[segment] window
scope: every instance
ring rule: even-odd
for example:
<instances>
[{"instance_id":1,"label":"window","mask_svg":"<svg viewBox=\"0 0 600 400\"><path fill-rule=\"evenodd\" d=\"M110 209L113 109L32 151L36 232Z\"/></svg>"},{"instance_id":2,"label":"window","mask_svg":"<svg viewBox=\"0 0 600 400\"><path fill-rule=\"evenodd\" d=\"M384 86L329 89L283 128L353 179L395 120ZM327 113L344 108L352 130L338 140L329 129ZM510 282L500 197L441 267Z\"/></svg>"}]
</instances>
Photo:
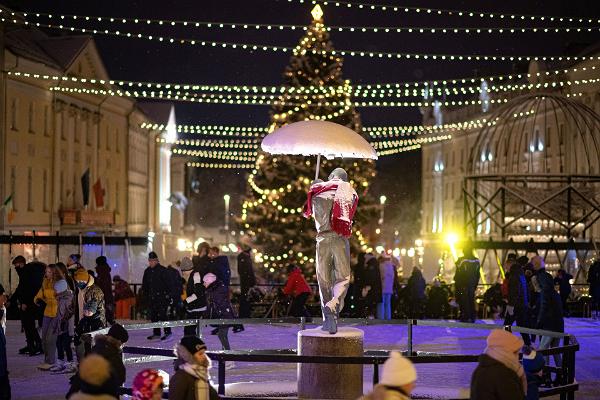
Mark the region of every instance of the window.
<instances>
[{"instance_id":1,"label":"window","mask_svg":"<svg viewBox=\"0 0 600 400\"><path fill-rule=\"evenodd\" d=\"M11 190L12 198L12 207L14 211L17 211L18 203L16 187L16 178L17 180L16 166L11 166L10 186Z\"/></svg>"},{"instance_id":2,"label":"window","mask_svg":"<svg viewBox=\"0 0 600 400\"><path fill-rule=\"evenodd\" d=\"M45 105L47 106L44 106L44 126L43 131L45 136L50 136L49 121L49 106Z\"/></svg>"},{"instance_id":3,"label":"window","mask_svg":"<svg viewBox=\"0 0 600 400\"><path fill-rule=\"evenodd\" d=\"M28 132L34 134L34 103L32 102L31 101L29 105L28 118Z\"/></svg>"},{"instance_id":4,"label":"window","mask_svg":"<svg viewBox=\"0 0 600 400\"><path fill-rule=\"evenodd\" d=\"M48 211L48 194L50 190L50 187L48 187L48 173L47 169L43 169L43 183L42 187L43 195L43 211L46 212Z\"/></svg>"},{"instance_id":5,"label":"window","mask_svg":"<svg viewBox=\"0 0 600 400\"><path fill-rule=\"evenodd\" d=\"M33 184L32 179L33 181L32 172L32 167L28 167L27 187L28 195L28 202L27 200L28 207L28 211L33 211L33 194L32 192L33 188Z\"/></svg>"},{"instance_id":6,"label":"window","mask_svg":"<svg viewBox=\"0 0 600 400\"><path fill-rule=\"evenodd\" d=\"M11 118L11 129L13 130L17 130L17 116L18 112L17 107L18 109L17 99L13 98L11 102L10 112Z\"/></svg>"}]
</instances>

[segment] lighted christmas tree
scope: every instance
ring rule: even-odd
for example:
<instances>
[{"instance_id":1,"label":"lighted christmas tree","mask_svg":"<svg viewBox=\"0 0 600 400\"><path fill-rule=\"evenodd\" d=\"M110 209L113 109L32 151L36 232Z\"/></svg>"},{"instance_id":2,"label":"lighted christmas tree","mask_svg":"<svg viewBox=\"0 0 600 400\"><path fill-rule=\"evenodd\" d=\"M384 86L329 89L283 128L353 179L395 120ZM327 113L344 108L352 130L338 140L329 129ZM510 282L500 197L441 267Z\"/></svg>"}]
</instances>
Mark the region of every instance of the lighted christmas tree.
<instances>
[{"instance_id":1,"label":"lighted christmas tree","mask_svg":"<svg viewBox=\"0 0 600 400\"><path fill-rule=\"evenodd\" d=\"M297 156L274 156L260 152L257 163L257 167L249 176L248 195L243 205L241 224L252 235L255 246L258 250L259 259L270 272L278 272L279 268L290 262L298 263L309 274L314 273L315 231L313 222L304 218L301 211L309 186L315 175L316 158ZM312 11L313 20L306 33L294 51L284 75L285 92L273 106L271 112L271 128L275 129L290 123L306 120L326 120L344 125L361 134L360 116L352 104L350 82L343 79L342 74L343 59L336 54L323 21L323 12L318 4ZM360 230L363 225L376 219L377 207L368 193L369 182L375 175L375 166L372 160L349 160L335 159L322 161L320 178L324 180L333 168L339 166L346 170L360 198L351 240L351 245L354 251L367 247Z\"/></svg>"}]
</instances>

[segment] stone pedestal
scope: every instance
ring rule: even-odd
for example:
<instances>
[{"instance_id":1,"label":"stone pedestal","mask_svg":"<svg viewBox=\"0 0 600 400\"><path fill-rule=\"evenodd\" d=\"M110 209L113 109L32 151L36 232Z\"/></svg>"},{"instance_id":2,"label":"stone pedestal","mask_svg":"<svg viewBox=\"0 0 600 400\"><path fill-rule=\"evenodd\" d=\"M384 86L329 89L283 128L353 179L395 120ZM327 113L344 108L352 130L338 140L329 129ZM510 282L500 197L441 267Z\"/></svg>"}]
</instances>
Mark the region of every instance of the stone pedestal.
<instances>
[{"instance_id":1,"label":"stone pedestal","mask_svg":"<svg viewBox=\"0 0 600 400\"><path fill-rule=\"evenodd\" d=\"M363 395L363 365L357 364L316 364L298 363L298 398L303 399L356 399ZM358 329L349 327L340 327L337 334L333 335L321 330L320 328L304 330L298 333L298 354L314 356L362 356L364 332Z\"/></svg>"}]
</instances>

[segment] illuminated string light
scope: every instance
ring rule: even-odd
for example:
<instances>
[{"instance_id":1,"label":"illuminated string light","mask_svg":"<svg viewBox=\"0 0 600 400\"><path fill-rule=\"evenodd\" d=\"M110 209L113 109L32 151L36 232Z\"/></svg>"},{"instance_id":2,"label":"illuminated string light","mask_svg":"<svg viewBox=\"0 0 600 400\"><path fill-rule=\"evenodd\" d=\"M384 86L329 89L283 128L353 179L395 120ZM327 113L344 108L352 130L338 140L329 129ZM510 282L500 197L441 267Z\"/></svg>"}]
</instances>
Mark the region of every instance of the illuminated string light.
<instances>
[{"instance_id":1,"label":"illuminated string light","mask_svg":"<svg viewBox=\"0 0 600 400\"><path fill-rule=\"evenodd\" d=\"M244 164L218 163L196 162L188 162L186 165L189 167L197 168L214 169L249 169L253 168L253 164Z\"/></svg>"}]
</instances>

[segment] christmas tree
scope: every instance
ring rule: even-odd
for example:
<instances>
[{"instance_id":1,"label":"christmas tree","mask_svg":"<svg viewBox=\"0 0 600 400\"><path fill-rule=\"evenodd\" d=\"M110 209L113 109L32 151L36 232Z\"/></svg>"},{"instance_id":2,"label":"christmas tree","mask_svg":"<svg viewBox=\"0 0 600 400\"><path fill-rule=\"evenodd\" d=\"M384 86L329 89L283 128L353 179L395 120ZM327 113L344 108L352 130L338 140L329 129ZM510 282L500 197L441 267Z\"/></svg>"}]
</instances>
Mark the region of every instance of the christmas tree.
<instances>
[{"instance_id":1,"label":"christmas tree","mask_svg":"<svg viewBox=\"0 0 600 400\"><path fill-rule=\"evenodd\" d=\"M316 167L316 158L297 156L273 156L262 152L258 157L256 169L249 176L248 194L243 205L241 224L251 235L258 252L258 260L272 273L278 273L281 267L291 262L298 264L310 275L314 272L315 230L313 221L302 217L302 207ZM344 125L362 134L360 117L352 104L350 82L342 79L342 58L336 55L323 21L323 12L318 4L312 11L313 20L294 52L284 73L285 92L273 106L271 112L271 130L290 123L306 120L326 120ZM369 182L375 175L375 163L371 160L347 160L335 159L321 162L320 178L326 180L331 169L340 166L346 170L360 198L351 240L352 248L355 252L368 247L362 235L361 227L376 220L377 207L368 192Z\"/></svg>"}]
</instances>

